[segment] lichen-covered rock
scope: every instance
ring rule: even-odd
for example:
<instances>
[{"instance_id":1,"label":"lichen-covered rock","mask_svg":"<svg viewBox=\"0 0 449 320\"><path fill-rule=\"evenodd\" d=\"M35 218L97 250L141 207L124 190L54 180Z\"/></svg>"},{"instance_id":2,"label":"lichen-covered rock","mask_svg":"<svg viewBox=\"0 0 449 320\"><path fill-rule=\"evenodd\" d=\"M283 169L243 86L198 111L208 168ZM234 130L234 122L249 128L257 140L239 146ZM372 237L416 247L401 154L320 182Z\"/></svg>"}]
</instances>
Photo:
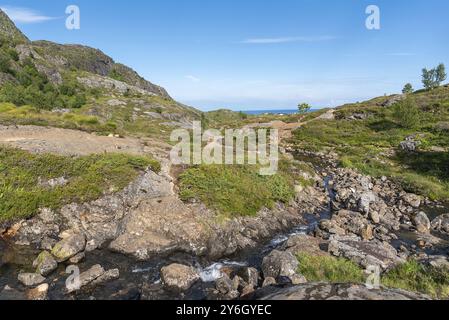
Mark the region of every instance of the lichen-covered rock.
<instances>
[{"instance_id":1,"label":"lichen-covered rock","mask_svg":"<svg viewBox=\"0 0 449 320\"><path fill-rule=\"evenodd\" d=\"M33 267L36 268L36 272L45 277L52 273L53 271L57 269L58 265L57 261L54 258L48 251L44 251L39 254L39 255L33 262Z\"/></svg>"},{"instance_id":2,"label":"lichen-covered rock","mask_svg":"<svg viewBox=\"0 0 449 320\"><path fill-rule=\"evenodd\" d=\"M77 233L69 236L56 244L52 249L51 253L55 258L57 262L62 262L66 261L80 252L84 251L86 244L86 240L85 235L81 233Z\"/></svg>"}]
</instances>

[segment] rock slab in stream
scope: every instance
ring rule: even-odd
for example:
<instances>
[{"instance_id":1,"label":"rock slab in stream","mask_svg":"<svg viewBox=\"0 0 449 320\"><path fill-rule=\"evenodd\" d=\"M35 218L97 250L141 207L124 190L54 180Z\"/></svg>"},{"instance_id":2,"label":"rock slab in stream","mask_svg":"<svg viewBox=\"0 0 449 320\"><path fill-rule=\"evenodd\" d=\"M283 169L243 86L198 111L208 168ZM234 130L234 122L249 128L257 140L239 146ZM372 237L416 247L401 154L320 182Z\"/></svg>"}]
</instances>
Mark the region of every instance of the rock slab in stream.
<instances>
[{"instance_id":1,"label":"rock slab in stream","mask_svg":"<svg viewBox=\"0 0 449 320\"><path fill-rule=\"evenodd\" d=\"M177 291L185 291L189 289L200 277L198 273L194 268L187 266L179 264L172 264L162 268L161 271L161 277L163 282L169 289Z\"/></svg>"},{"instance_id":2,"label":"rock slab in stream","mask_svg":"<svg viewBox=\"0 0 449 320\"><path fill-rule=\"evenodd\" d=\"M384 288L377 290L369 290L365 285L347 284L336 284L310 283L282 289L274 287L267 287L256 292L252 297L252 299L268 300L431 300L428 296L397 289L388 289Z\"/></svg>"}]
</instances>

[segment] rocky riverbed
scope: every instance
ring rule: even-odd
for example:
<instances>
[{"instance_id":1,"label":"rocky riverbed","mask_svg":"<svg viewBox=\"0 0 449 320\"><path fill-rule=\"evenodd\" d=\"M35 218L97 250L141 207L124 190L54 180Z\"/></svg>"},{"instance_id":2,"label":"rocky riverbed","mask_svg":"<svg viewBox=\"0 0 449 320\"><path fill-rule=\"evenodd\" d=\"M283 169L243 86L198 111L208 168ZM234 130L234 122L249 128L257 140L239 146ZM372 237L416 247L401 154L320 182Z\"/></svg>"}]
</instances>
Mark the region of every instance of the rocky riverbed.
<instances>
[{"instance_id":1,"label":"rocky riverbed","mask_svg":"<svg viewBox=\"0 0 449 320\"><path fill-rule=\"evenodd\" d=\"M278 205L270 210L264 209L256 217L235 219L224 222L217 222L212 212L199 203L184 203L178 199L173 181L166 166L159 175L149 170L120 193L106 196L90 203L69 205L56 212L45 208L34 218L4 227L0 244L0 299L237 299L241 298L294 299L322 298L421 299L426 296L393 290L384 289L373 291L358 285L345 285L341 286L310 284L305 277L297 273L298 263L296 256L301 253L342 257L352 261L364 268L377 265L383 273L413 257L421 263L443 268L448 266L449 210L447 206L405 192L386 177L374 179L351 170L338 168L332 155L309 154L301 152L295 154L296 161L308 161L316 167L315 185L298 191L296 199L288 205ZM70 281L79 269L79 285L74 287Z\"/></svg>"}]
</instances>

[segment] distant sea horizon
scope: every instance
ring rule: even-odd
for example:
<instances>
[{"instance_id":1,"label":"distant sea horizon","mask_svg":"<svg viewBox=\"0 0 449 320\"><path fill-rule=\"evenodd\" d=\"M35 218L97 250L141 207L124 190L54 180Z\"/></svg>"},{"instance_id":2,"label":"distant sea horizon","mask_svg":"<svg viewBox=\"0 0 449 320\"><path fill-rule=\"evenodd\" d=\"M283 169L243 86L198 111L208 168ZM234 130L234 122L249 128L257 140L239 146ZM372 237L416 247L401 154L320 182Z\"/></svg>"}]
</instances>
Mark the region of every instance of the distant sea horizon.
<instances>
[{"instance_id":1,"label":"distant sea horizon","mask_svg":"<svg viewBox=\"0 0 449 320\"><path fill-rule=\"evenodd\" d=\"M298 109L275 109L273 110L252 110L240 111L242 112L249 115L254 115L273 114L278 115L282 114L287 115L294 114L298 113ZM310 110L310 112L315 111L317 110L314 109L312 110Z\"/></svg>"}]
</instances>

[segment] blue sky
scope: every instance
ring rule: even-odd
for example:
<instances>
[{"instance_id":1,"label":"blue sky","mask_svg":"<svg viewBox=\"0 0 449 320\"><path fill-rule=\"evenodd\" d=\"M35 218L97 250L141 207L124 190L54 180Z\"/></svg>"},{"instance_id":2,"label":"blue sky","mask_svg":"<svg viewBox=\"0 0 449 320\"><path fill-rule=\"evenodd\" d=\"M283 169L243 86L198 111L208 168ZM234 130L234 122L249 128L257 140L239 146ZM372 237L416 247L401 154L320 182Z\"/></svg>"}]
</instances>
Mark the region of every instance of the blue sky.
<instances>
[{"instance_id":1,"label":"blue sky","mask_svg":"<svg viewBox=\"0 0 449 320\"><path fill-rule=\"evenodd\" d=\"M101 49L116 60L132 67L147 79L165 87L175 99L204 110L224 107L239 110L270 109L294 109L299 102L307 102L316 107L328 107L381 95L399 92L406 82L411 82L416 88L420 88L420 70L424 67L431 67L441 62L449 64L449 0L182 0L115 1L99 0L57 0L0 0L0 7L6 8L26 35L33 40L44 39L62 43L80 43ZM72 4L79 5L81 12L81 29L69 31L65 27L65 8ZM365 27L366 7L372 4L379 6L381 15L381 30L369 30Z\"/></svg>"}]
</instances>

